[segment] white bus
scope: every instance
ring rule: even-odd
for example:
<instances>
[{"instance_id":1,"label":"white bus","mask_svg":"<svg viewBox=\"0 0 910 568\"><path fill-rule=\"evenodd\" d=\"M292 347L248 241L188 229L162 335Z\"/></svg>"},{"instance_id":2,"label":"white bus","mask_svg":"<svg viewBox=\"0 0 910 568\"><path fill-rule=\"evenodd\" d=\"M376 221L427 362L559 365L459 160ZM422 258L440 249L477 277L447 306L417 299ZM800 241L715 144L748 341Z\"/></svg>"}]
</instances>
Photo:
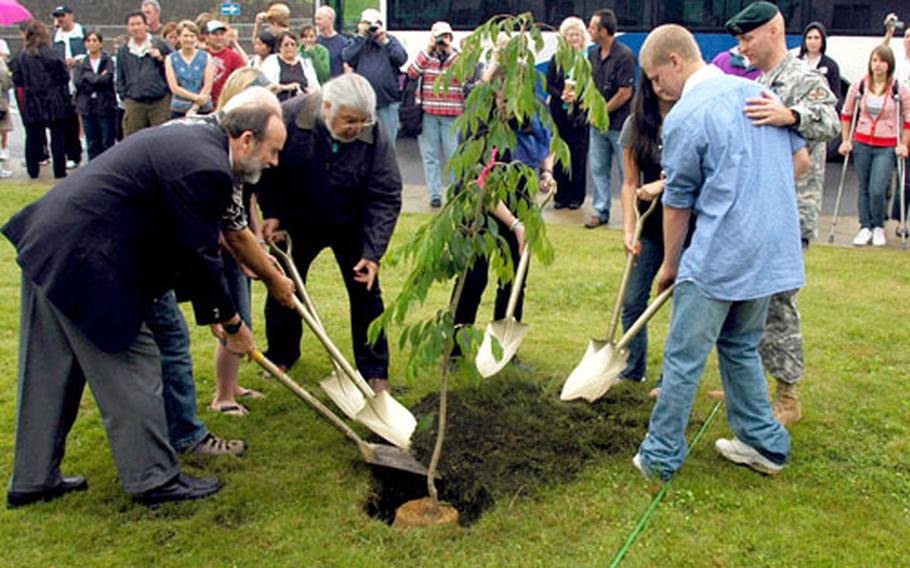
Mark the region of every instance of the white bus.
<instances>
[{"instance_id":1,"label":"white bus","mask_svg":"<svg viewBox=\"0 0 910 568\"><path fill-rule=\"evenodd\" d=\"M429 29L438 20L448 21L455 31L456 42L476 26L497 14L532 12L536 18L556 28L565 17L575 15L587 21L594 10L610 7L616 14L622 41L637 53L648 31L663 23L678 23L685 26L694 33L707 60L735 44L735 39L725 32L723 24L752 0L418 0L380 0L380 8L388 31L405 44L412 59L427 45ZM828 31L827 54L839 64L844 92L850 84L865 75L868 58L873 47L882 41L885 14L896 11L902 20L910 20L910 4L888 0L785 0L777 2L787 22L789 47L798 48L803 30L809 22L820 21ZM537 61L546 61L553 49L555 38L548 33L547 48ZM345 0L328 1L342 15ZM896 39L891 46L896 49L902 48ZM357 24L348 20L346 29ZM906 14L901 14L901 3L905 9Z\"/></svg>"}]
</instances>

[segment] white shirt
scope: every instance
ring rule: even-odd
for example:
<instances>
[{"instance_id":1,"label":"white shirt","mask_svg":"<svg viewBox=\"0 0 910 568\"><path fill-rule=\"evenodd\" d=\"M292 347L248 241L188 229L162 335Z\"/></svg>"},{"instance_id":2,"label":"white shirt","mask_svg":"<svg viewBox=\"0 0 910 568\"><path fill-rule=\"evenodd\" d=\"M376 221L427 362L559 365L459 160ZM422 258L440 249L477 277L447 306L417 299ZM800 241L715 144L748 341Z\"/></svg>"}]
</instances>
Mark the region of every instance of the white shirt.
<instances>
[{"instance_id":1,"label":"white shirt","mask_svg":"<svg viewBox=\"0 0 910 568\"><path fill-rule=\"evenodd\" d=\"M261 64L260 69L267 79L271 82L277 84L280 82L280 75L279 54L270 54ZM320 84L311 60L307 58L298 57L298 63L302 66L307 82L308 89L310 87L320 88Z\"/></svg>"},{"instance_id":2,"label":"white shirt","mask_svg":"<svg viewBox=\"0 0 910 568\"><path fill-rule=\"evenodd\" d=\"M53 41L54 43L63 42L65 49L65 58L69 59L74 57L71 49L70 38L84 38L83 29L81 25L77 23L74 23L73 28L69 31L65 31L59 28L55 32Z\"/></svg>"}]
</instances>

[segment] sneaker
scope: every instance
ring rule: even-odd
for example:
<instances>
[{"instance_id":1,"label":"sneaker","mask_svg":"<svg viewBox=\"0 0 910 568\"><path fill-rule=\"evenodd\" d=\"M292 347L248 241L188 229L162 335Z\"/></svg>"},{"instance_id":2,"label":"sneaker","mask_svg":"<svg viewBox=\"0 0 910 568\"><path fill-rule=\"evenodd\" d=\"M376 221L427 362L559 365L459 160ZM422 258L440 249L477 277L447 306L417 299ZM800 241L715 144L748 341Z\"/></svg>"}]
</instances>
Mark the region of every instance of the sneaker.
<instances>
[{"instance_id":1,"label":"sneaker","mask_svg":"<svg viewBox=\"0 0 910 568\"><path fill-rule=\"evenodd\" d=\"M437 197L433 197L430 201L430 206L433 208L437 208L441 207L442 203L441 198Z\"/></svg>"},{"instance_id":2,"label":"sneaker","mask_svg":"<svg viewBox=\"0 0 910 568\"><path fill-rule=\"evenodd\" d=\"M908 237L910 237L910 231L906 226L900 227L902 226L897 226L895 230L895 236L899 238Z\"/></svg>"},{"instance_id":3,"label":"sneaker","mask_svg":"<svg viewBox=\"0 0 910 568\"><path fill-rule=\"evenodd\" d=\"M13 176L13 172L12 171L0 168L0 179L7 179Z\"/></svg>"},{"instance_id":4,"label":"sneaker","mask_svg":"<svg viewBox=\"0 0 910 568\"><path fill-rule=\"evenodd\" d=\"M73 160L67 160L66 163L66 169L75 169L78 167L78 163Z\"/></svg>"},{"instance_id":5,"label":"sneaker","mask_svg":"<svg viewBox=\"0 0 910 568\"><path fill-rule=\"evenodd\" d=\"M639 453L635 453L637 454L632 458L632 462L634 466L644 478L649 479L652 477L646 472L641 463L641 458Z\"/></svg>"},{"instance_id":6,"label":"sneaker","mask_svg":"<svg viewBox=\"0 0 910 568\"><path fill-rule=\"evenodd\" d=\"M729 439L718 439L715 443L715 448L717 452L726 459L734 463L747 466L758 472L770 475L775 475L779 473L784 469L783 465L776 464L765 457L755 449L735 438Z\"/></svg>"},{"instance_id":7,"label":"sneaker","mask_svg":"<svg viewBox=\"0 0 910 568\"><path fill-rule=\"evenodd\" d=\"M8 148L0 148L0 161L5 161L9 160L10 156Z\"/></svg>"},{"instance_id":8,"label":"sneaker","mask_svg":"<svg viewBox=\"0 0 910 568\"><path fill-rule=\"evenodd\" d=\"M872 232L872 245L875 247L884 247L886 244L886 239L884 229L881 227L875 227Z\"/></svg>"},{"instance_id":9,"label":"sneaker","mask_svg":"<svg viewBox=\"0 0 910 568\"><path fill-rule=\"evenodd\" d=\"M245 451L247 447L245 442L241 440L225 440L217 437L212 434L209 434L186 452L190 454L209 455L217 456L226 455L239 456Z\"/></svg>"},{"instance_id":10,"label":"sneaker","mask_svg":"<svg viewBox=\"0 0 910 568\"><path fill-rule=\"evenodd\" d=\"M857 234L853 241L853 246L864 246L869 244L872 239L872 231L864 226Z\"/></svg>"}]
</instances>

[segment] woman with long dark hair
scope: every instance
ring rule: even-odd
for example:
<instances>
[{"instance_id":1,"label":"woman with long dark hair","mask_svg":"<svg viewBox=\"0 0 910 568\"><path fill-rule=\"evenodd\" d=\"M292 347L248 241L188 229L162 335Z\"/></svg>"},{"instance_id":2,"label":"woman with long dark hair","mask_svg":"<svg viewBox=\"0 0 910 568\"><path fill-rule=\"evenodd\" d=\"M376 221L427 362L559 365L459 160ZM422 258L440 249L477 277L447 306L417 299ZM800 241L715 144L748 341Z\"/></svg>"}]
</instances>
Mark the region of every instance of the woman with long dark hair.
<instances>
[{"instance_id":1,"label":"woman with long dark hair","mask_svg":"<svg viewBox=\"0 0 910 568\"><path fill-rule=\"evenodd\" d=\"M73 81L76 88L76 108L81 118L86 139L89 161L114 145L116 126L116 111L117 105L114 84L115 68L111 58L103 49L103 36L97 31L90 31L85 37L87 55L75 65L73 72Z\"/></svg>"},{"instance_id":2,"label":"woman with long dark hair","mask_svg":"<svg viewBox=\"0 0 910 568\"><path fill-rule=\"evenodd\" d=\"M70 103L69 83L70 75L65 62L58 52L51 47L48 28L39 20L31 20L26 25L23 33L24 49L13 59L13 82L22 94L20 113L26 132L26 165L29 176L34 180L40 174L40 163L46 142L45 129L51 129L51 151L55 179L66 177L65 126Z\"/></svg>"},{"instance_id":3,"label":"woman with long dark hair","mask_svg":"<svg viewBox=\"0 0 910 568\"><path fill-rule=\"evenodd\" d=\"M660 143L661 127L664 119L676 100L654 89L652 82L642 73L634 100L632 113L626 121L620 135L620 143L623 148L623 166L624 178L621 195L625 234L624 243L627 251L637 255L637 262L632 271L622 309L623 328L628 329L638 318L647 306L653 282L663 261L664 253L662 222L662 207L659 202L646 220L638 242L633 242L636 218L634 210L636 194L640 198L639 211L643 212L649 208L653 199L658 199L664 185L661 175L661 148ZM648 337L646 326L629 345L630 354L628 364L621 376L626 380L641 382L646 381L646 366Z\"/></svg>"},{"instance_id":4,"label":"woman with long dark hair","mask_svg":"<svg viewBox=\"0 0 910 568\"><path fill-rule=\"evenodd\" d=\"M801 45L799 49L798 58L806 61L810 68L816 69L825 76L829 87L834 94L838 101L836 108L840 109L842 102L840 70L837 63L826 54L827 38L825 26L820 22L815 21L808 24L803 33Z\"/></svg>"}]
</instances>

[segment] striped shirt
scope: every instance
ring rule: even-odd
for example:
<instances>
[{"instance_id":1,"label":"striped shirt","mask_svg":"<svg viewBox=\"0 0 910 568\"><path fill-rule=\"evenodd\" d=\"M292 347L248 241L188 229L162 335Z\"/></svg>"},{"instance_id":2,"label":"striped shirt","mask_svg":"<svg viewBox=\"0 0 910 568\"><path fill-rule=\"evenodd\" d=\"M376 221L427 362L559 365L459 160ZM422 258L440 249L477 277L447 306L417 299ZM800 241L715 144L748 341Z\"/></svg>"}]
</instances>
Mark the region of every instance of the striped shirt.
<instances>
[{"instance_id":1,"label":"striped shirt","mask_svg":"<svg viewBox=\"0 0 910 568\"><path fill-rule=\"evenodd\" d=\"M439 76L444 74L447 69L456 62L459 54L453 51L445 60L422 50L408 69L408 75L413 79L421 78L422 85L416 102L422 105L423 111L428 114L447 116L458 116L463 113L465 96L462 83L453 80L446 88L440 90L438 96L435 91L435 81Z\"/></svg>"}]
</instances>

